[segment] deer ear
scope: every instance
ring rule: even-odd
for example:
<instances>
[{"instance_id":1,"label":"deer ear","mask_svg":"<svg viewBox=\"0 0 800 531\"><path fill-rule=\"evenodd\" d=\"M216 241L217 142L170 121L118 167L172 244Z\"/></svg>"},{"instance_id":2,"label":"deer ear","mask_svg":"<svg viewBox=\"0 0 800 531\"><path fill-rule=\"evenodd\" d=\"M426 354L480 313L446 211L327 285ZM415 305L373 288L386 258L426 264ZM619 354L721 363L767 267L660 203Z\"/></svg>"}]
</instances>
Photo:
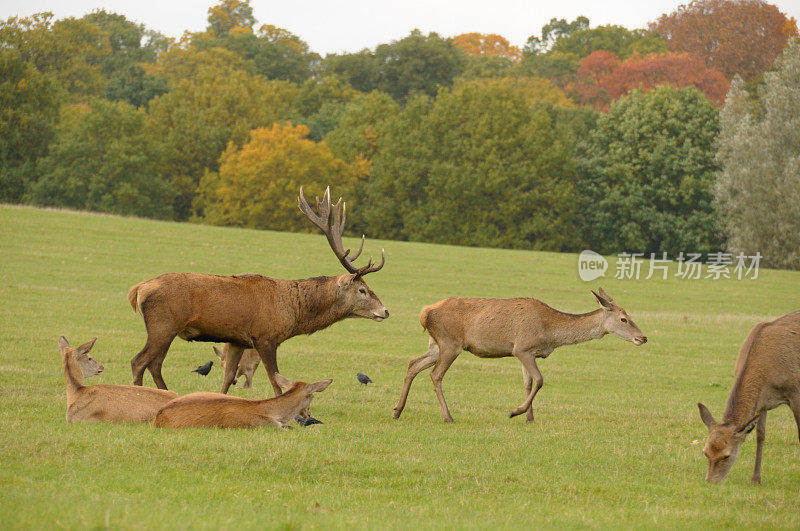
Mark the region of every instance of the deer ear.
<instances>
[{"instance_id":1,"label":"deer ear","mask_svg":"<svg viewBox=\"0 0 800 531\"><path fill-rule=\"evenodd\" d=\"M81 355L83 355L87 353L91 350L97 339L96 336L95 338L75 349L76 354Z\"/></svg>"},{"instance_id":2,"label":"deer ear","mask_svg":"<svg viewBox=\"0 0 800 531\"><path fill-rule=\"evenodd\" d=\"M274 378L276 382L283 391L285 391L292 387L293 382L284 376L279 373L275 373Z\"/></svg>"},{"instance_id":3,"label":"deer ear","mask_svg":"<svg viewBox=\"0 0 800 531\"><path fill-rule=\"evenodd\" d=\"M591 292L596 298L599 303L605 310L609 311L613 310L613 300L602 295L604 292L601 287L599 290L601 294L595 292L590 290Z\"/></svg>"},{"instance_id":4,"label":"deer ear","mask_svg":"<svg viewBox=\"0 0 800 531\"><path fill-rule=\"evenodd\" d=\"M758 413L758 414L745 424L741 428L737 430L736 435L739 436L743 436L748 434L756 427L756 423L759 419L762 413Z\"/></svg>"},{"instance_id":5,"label":"deer ear","mask_svg":"<svg viewBox=\"0 0 800 531\"><path fill-rule=\"evenodd\" d=\"M353 283L357 276L356 274L344 274L339 277L338 284L343 287L348 286Z\"/></svg>"},{"instance_id":6,"label":"deer ear","mask_svg":"<svg viewBox=\"0 0 800 531\"><path fill-rule=\"evenodd\" d=\"M713 417L711 413L706 406L701 403L698 403L699 413L700 411L700 416L702 420L709 430L717 424Z\"/></svg>"},{"instance_id":7,"label":"deer ear","mask_svg":"<svg viewBox=\"0 0 800 531\"><path fill-rule=\"evenodd\" d=\"M66 338L62 335L59 339L58 342L58 346L61 353L63 354L67 347L68 348L69 348L69 344Z\"/></svg>"},{"instance_id":8,"label":"deer ear","mask_svg":"<svg viewBox=\"0 0 800 531\"><path fill-rule=\"evenodd\" d=\"M309 383L309 388L314 392L322 392L332 383L333 379L328 379L326 380L320 381L310 384Z\"/></svg>"}]
</instances>

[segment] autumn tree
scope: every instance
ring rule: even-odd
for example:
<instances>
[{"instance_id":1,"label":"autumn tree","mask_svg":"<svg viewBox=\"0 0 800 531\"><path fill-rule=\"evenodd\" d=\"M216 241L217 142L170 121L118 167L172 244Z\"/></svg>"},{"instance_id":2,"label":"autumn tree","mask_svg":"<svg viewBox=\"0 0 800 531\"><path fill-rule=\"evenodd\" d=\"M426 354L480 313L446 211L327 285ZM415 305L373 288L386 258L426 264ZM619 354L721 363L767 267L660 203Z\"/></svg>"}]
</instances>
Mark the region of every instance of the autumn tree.
<instances>
[{"instance_id":1,"label":"autumn tree","mask_svg":"<svg viewBox=\"0 0 800 531\"><path fill-rule=\"evenodd\" d=\"M764 75L764 83L756 101L751 101L741 79L735 78L720 117L721 126L718 144L717 161L721 167L715 189L717 212L727 238L729 252L751 255L762 253L762 264L772 267L800 269L800 155L800 42L794 39L779 57L772 70Z\"/></svg>"},{"instance_id":2,"label":"autumn tree","mask_svg":"<svg viewBox=\"0 0 800 531\"><path fill-rule=\"evenodd\" d=\"M605 111L611 102L634 89L638 88L646 91L664 84L669 84L677 87L694 86L706 95L712 101L718 105L722 104L728 88L728 81L721 72L707 68L698 58L685 53L655 54L642 57L636 54L623 61L614 53L600 50L594 52L582 60L575 79L565 87L565 92L577 102Z\"/></svg>"},{"instance_id":3,"label":"autumn tree","mask_svg":"<svg viewBox=\"0 0 800 531\"><path fill-rule=\"evenodd\" d=\"M240 70L230 70L222 74L214 69L200 66L196 71L194 78L180 80L173 85L171 91L151 101L149 107L148 132L163 145L165 156L162 174L170 177L176 192L174 211L177 219L187 219L194 213L193 202L199 181L207 170L217 171L219 156L231 140L238 146L247 140L250 130L288 118L297 88L293 85L283 81L268 81Z\"/></svg>"},{"instance_id":4,"label":"autumn tree","mask_svg":"<svg viewBox=\"0 0 800 531\"><path fill-rule=\"evenodd\" d=\"M453 39L453 44L460 49L468 56L491 56L502 57L515 62L520 60L522 56L521 50L515 46L511 45L506 38L496 34L466 33L455 36Z\"/></svg>"},{"instance_id":5,"label":"autumn tree","mask_svg":"<svg viewBox=\"0 0 800 531\"><path fill-rule=\"evenodd\" d=\"M24 18L12 17L0 23L0 48L17 50L24 61L33 64L41 73L51 76L70 94L78 98L93 95L99 95L105 87L106 80L103 71L105 62L112 52L108 34L96 25L86 20L70 18L53 21L53 13L38 13L32 16Z\"/></svg>"},{"instance_id":6,"label":"autumn tree","mask_svg":"<svg viewBox=\"0 0 800 531\"><path fill-rule=\"evenodd\" d=\"M210 172L203 177L201 201L206 220L215 224L300 232L310 230L307 221L299 212L293 216L286 213L297 211L296 194L301 185L308 191L313 190L321 191L328 185L339 195L352 197L354 178L352 170L346 163L334 156L324 143L318 143L306 138L309 131L306 126L276 123L269 127L255 129L250 134L250 139L240 147L231 142L222 155L218 174Z\"/></svg>"},{"instance_id":7,"label":"autumn tree","mask_svg":"<svg viewBox=\"0 0 800 531\"><path fill-rule=\"evenodd\" d=\"M348 103L357 97L359 93L346 82L334 76L324 76L307 80L300 87L292 104L293 109L290 118L293 123L306 125L309 129L309 139L319 141L336 126Z\"/></svg>"},{"instance_id":8,"label":"autumn tree","mask_svg":"<svg viewBox=\"0 0 800 531\"><path fill-rule=\"evenodd\" d=\"M36 159L46 154L49 145L54 137L60 101L58 89L55 82L38 72L33 65L22 60L21 54L15 50L4 50L0 48L0 202L17 202L21 200L35 173L34 168Z\"/></svg>"},{"instance_id":9,"label":"autumn tree","mask_svg":"<svg viewBox=\"0 0 800 531\"><path fill-rule=\"evenodd\" d=\"M601 116L582 151L579 187L583 196L583 239L591 249L606 254L615 254L621 252L668 253L674 257L680 252L707 252L718 250L721 242L717 233L712 203L714 178L717 166L714 160L713 146L718 129L718 114L716 109L697 89L662 86L646 93L637 89L612 104L608 113Z\"/></svg>"},{"instance_id":10,"label":"autumn tree","mask_svg":"<svg viewBox=\"0 0 800 531\"><path fill-rule=\"evenodd\" d=\"M255 23L255 19L253 15L253 10L250 4L249 0L223 0L218 4L208 9L208 19L209 29L213 32L215 36L222 37L227 35L236 28L244 29L248 28L252 29Z\"/></svg>"},{"instance_id":11,"label":"autumn tree","mask_svg":"<svg viewBox=\"0 0 800 531\"><path fill-rule=\"evenodd\" d=\"M172 217L172 191L169 181L163 177L159 169L162 152L154 138L145 132L145 113L123 102L114 102L98 99L92 103L90 111L77 120L72 127L62 127L48 155L39 161L37 171L40 177L27 194L27 199L37 204L168 219Z\"/></svg>"},{"instance_id":12,"label":"autumn tree","mask_svg":"<svg viewBox=\"0 0 800 531\"><path fill-rule=\"evenodd\" d=\"M794 19L788 19L777 7L762 0L693 0L688 4L680 6L671 13L662 15L651 27L664 36L673 51L690 53L702 59L708 68L719 70L729 79L738 73L747 81L752 80L764 71L774 60L785 46L789 37L798 33Z\"/></svg>"}]
</instances>

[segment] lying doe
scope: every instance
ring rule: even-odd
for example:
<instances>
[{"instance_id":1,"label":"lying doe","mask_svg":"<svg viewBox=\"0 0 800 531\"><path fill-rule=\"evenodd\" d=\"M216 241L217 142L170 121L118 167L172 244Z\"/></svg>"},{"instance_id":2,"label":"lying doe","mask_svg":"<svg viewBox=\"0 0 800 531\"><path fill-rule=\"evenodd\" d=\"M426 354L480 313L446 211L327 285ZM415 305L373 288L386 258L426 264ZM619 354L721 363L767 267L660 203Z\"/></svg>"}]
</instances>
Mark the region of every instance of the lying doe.
<instances>
[{"instance_id":1,"label":"lying doe","mask_svg":"<svg viewBox=\"0 0 800 531\"><path fill-rule=\"evenodd\" d=\"M761 463L766 423L767 411L786 403L793 412L800 437L800 311L796 311L768 323L761 323L755 326L745 340L739 352L735 368L735 379L721 423L717 423L708 409L702 403L698 403L701 419L710 431L703 452L708 460L707 482L720 483L725 478L738 456L740 448L746 437L757 425L755 466L752 477L752 483L761 483Z\"/></svg>"},{"instance_id":2,"label":"lying doe","mask_svg":"<svg viewBox=\"0 0 800 531\"><path fill-rule=\"evenodd\" d=\"M102 385L84 386L84 377L102 372L102 366L93 361L88 355L96 340L95 338L75 349L71 348L66 338L61 336L58 343L66 382L67 407L66 420L71 423L82 422L147 422L152 421L159 409L179 395L173 392L136 386Z\"/></svg>"},{"instance_id":3,"label":"lying doe","mask_svg":"<svg viewBox=\"0 0 800 531\"><path fill-rule=\"evenodd\" d=\"M247 380L242 388L251 388L253 376L261 360L257 350L253 349L244 349L240 360L238 366L232 385L236 385L238 378L244 375ZM228 352L232 345L225 343L221 351L215 347L212 347L214 352L219 358L222 369L227 373L226 368L226 364L228 357Z\"/></svg>"},{"instance_id":4,"label":"lying doe","mask_svg":"<svg viewBox=\"0 0 800 531\"><path fill-rule=\"evenodd\" d=\"M281 374L275 373L275 378L284 393L274 398L258 400L235 397L219 393L201 392L189 394L171 401L159 411L153 423L155 427L176 428L203 427L238 428L252 428L268 425L286 428L299 414L304 420L310 417L309 407L314 393L324 391L333 380L325 380L310 384L303 382L293 383Z\"/></svg>"},{"instance_id":5,"label":"lying doe","mask_svg":"<svg viewBox=\"0 0 800 531\"><path fill-rule=\"evenodd\" d=\"M591 291L603 308L589 313L577 315L563 313L534 298L498 299L448 298L426 307L421 312L420 323L429 333L429 347L426 353L410 362L398 404L394 409L394 419L399 418L405 405L411 384L418 373L432 366L431 377L446 422L453 421L444 398L441 384L444 374L463 349L483 358L494 358L514 356L522 362L526 401L510 413L511 418L527 411L527 421L533 421L532 402L544 382L536 363L536 358L546 358L557 347L599 339L609 333L638 346L648 341L626 312L601 288L597 292Z\"/></svg>"}]
</instances>

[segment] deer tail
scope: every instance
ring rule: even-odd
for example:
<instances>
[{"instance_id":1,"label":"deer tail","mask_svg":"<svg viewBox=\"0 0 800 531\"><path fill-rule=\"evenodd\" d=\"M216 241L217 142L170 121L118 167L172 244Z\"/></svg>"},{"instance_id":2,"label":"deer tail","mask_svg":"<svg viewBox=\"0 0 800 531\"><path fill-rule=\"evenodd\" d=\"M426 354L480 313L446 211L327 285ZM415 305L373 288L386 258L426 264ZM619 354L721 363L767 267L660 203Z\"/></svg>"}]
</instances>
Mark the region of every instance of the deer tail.
<instances>
[{"instance_id":1,"label":"deer tail","mask_svg":"<svg viewBox=\"0 0 800 531\"><path fill-rule=\"evenodd\" d=\"M128 298L129 302L135 313L139 311L138 306L138 293L140 288L144 282L141 282L131 287L128 293Z\"/></svg>"},{"instance_id":2,"label":"deer tail","mask_svg":"<svg viewBox=\"0 0 800 531\"><path fill-rule=\"evenodd\" d=\"M428 329L428 315L432 308L432 306L427 306L422 309L420 316L420 323L424 331Z\"/></svg>"}]
</instances>

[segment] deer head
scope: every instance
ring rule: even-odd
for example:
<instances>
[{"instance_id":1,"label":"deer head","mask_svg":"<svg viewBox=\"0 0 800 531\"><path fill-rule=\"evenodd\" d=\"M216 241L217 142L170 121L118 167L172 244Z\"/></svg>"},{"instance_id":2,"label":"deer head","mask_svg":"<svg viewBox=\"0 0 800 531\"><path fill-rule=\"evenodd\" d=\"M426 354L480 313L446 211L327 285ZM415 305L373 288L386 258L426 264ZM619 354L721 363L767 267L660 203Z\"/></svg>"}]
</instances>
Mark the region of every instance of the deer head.
<instances>
[{"instance_id":1,"label":"deer head","mask_svg":"<svg viewBox=\"0 0 800 531\"><path fill-rule=\"evenodd\" d=\"M346 219L346 207L341 198L332 206L330 200L330 187L326 188L322 201L316 197L317 213L312 210L305 198L301 186L298 204L300 209L312 223L320 229L325 235L332 250L348 273L337 276L337 298L340 306L349 310L349 316L366 318L381 321L390 316L388 310L363 280L364 275L381 270L385 263L385 253L382 248L381 263L376 265L371 257L363 267L356 267L353 262L359 257L363 249L365 238L363 234L359 250L350 257L350 249L343 249L342 236Z\"/></svg>"},{"instance_id":2,"label":"deer head","mask_svg":"<svg viewBox=\"0 0 800 531\"><path fill-rule=\"evenodd\" d=\"M616 304L612 298L600 287L597 292L591 291L605 312L605 317L603 323L605 332L609 333L621 339L632 342L638 346L647 342L647 338L636 325L624 309Z\"/></svg>"},{"instance_id":3,"label":"deer head","mask_svg":"<svg viewBox=\"0 0 800 531\"><path fill-rule=\"evenodd\" d=\"M717 423L708 409L703 403L698 403L701 419L709 430L709 436L703 450L704 455L708 458L708 469L706 477L706 481L713 483L721 483L729 472L738 456L740 448L746 437L754 428L760 414L755 417L740 427L725 423Z\"/></svg>"},{"instance_id":4,"label":"deer head","mask_svg":"<svg viewBox=\"0 0 800 531\"><path fill-rule=\"evenodd\" d=\"M70 347L68 342L65 336L61 336L58 343L59 350L63 356L70 355L77 363L80 368L84 378L87 378L102 373L104 369L103 365L91 357L88 353L93 346L97 338L94 338L90 341L74 349Z\"/></svg>"},{"instance_id":5,"label":"deer head","mask_svg":"<svg viewBox=\"0 0 800 531\"><path fill-rule=\"evenodd\" d=\"M314 394L324 391L332 382L332 378L312 383L297 382L300 387L298 391L300 400L297 413L304 419L310 418L310 407ZM285 393L296 384L291 381L279 373L275 373L275 378L284 393Z\"/></svg>"}]
</instances>

